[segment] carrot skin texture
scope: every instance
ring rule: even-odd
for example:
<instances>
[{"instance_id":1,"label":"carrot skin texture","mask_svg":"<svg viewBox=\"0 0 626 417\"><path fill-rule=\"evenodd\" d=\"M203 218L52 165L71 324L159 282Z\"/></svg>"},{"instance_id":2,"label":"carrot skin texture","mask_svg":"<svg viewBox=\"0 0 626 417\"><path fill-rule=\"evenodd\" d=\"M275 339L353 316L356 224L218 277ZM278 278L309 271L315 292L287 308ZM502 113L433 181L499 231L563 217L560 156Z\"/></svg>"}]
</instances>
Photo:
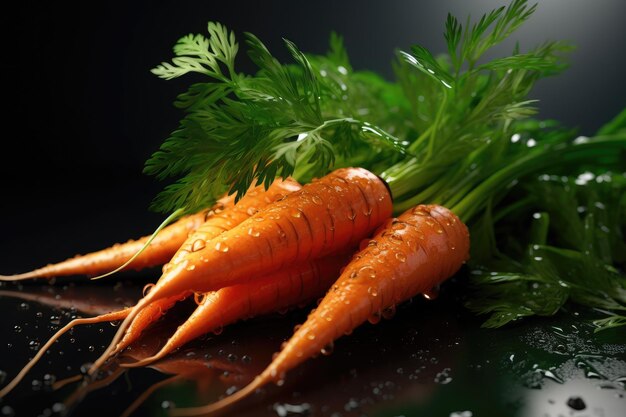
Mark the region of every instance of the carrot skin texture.
<instances>
[{"instance_id":1,"label":"carrot skin texture","mask_svg":"<svg viewBox=\"0 0 626 417\"><path fill-rule=\"evenodd\" d=\"M129 366L144 366L161 358L196 338L240 320L269 313L310 301L324 294L340 273L340 269L348 262L351 252L345 251L339 254L305 262L296 266L270 274L262 278L250 277L247 282L223 288L217 291L205 294L201 303L192 314L176 331L156 355Z\"/></svg>"},{"instance_id":2,"label":"carrot skin texture","mask_svg":"<svg viewBox=\"0 0 626 417\"><path fill-rule=\"evenodd\" d=\"M469 257L469 234L466 226L449 210L439 206L424 205L418 206L387 222L377 232L367 245L355 255L317 307L297 330L266 369L250 384L231 396L208 406L173 410L171 415L184 416L214 413L251 394L258 388L272 381L282 380L287 372L320 352L323 348L380 312L416 295L429 290L454 274Z\"/></svg>"},{"instance_id":3,"label":"carrot skin texture","mask_svg":"<svg viewBox=\"0 0 626 417\"><path fill-rule=\"evenodd\" d=\"M383 181L365 169L344 167L288 195L283 199L263 209L231 230L226 231L201 250L191 254L183 261L173 260L171 269L165 273L149 296L153 300L186 291L203 292L213 291L236 283L253 274L266 274L297 263L327 255L355 245L382 224L392 214L392 200Z\"/></svg>"}]
</instances>

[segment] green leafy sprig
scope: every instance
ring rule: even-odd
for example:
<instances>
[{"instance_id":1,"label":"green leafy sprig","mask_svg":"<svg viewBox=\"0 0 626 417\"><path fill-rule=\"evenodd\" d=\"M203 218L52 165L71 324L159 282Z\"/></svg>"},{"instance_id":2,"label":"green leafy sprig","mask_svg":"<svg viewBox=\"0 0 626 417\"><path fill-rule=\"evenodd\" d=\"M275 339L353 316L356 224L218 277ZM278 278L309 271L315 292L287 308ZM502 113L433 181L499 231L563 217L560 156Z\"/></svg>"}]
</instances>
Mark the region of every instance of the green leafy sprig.
<instances>
[{"instance_id":1,"label":"green leafy sprig","mask_svg":"<svg viewBox=\"0 0 626 417\"><path fill-rule=\"evenodd\" d=\"M307 170L298 172L300 179L324 174L333 167L351 164L368 166L385 157L391 158L404 152L403 145L391 131L398 131L397 127L380 116L384 103L376 94L388 84L375 74L365 73L353 76L341 38L333 34L330 53L323 57L307 57L291 42L285 39L285 45L293 60L292 64L282 65L258 38L249 33L245 35L249 57L259 69L255 75L236 74L234 63L238 47L234 34L220 24L208 23L209 39L199 34L182 37L174 48L175 57L172 62L159 65L152 72L168 80L194 71L208 76L212 81L192 85L188 92L180 95L176 105L187 112L180 125L146 164L145 172L161 178L180 177L178 181L168 186L153 203L156 209L166 211L183 208L190 213L208 205L227 190L241 197L252 184L271 183L276 176L286 177L294 174L296 167L306 166ZM373 153L377 156L373 158L364 155ZM395 106L407 106L396 101ZM389 132L384 126L394 127ZM367 83L375 84L369 89Z\"/></svg>"}]
</instances>

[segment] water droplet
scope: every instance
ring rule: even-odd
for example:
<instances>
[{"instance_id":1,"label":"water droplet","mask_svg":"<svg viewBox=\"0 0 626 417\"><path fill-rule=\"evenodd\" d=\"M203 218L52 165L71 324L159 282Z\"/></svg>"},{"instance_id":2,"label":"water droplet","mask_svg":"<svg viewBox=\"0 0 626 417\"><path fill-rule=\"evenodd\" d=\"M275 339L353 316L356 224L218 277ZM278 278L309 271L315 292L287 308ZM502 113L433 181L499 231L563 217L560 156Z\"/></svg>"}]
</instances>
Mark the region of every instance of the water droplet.
<instances>
[{"instance_id":1,"label":"water droplet","mask_svg":"<svg viewBox=\"0 0 626 417\"><path fill-rule=\"evenodd\" d=\"M241 359L242 362L246 364L248 364L252 362L252 360L251 356L247 355L243 355Z\"/></svg>"},{"instance_id":2,"label":"water droplet","mask_svg":"<svg viewBox=\"0 0 626 417\"><path fill-rule=\"evenodd\" d=\"M189 265L186 269L188 271L192 271L197 267L193 264Z\"/></svg>"},{"instance_id":3,"label":"water droplet","mask_svg":"<svg viewBox=\"0 0 626 417\"><path fill-rule=\"evenodd\" d=\"M302 216L302 212L299 210L295 210L291 212L291 216L295 218L300 218Z\"/></svg>"},{"instance_id":4,"label":"water droplet","mask_svg":"<svg viewBox=\"0 0 626 417\"><path fill-rule=\"evenodd\" d=\"M150 283L145 285L142 292L144 298L145 297L146 297L155 285L156 284Z\"/></svg>"},{"instance_id":5,"label":"water droplet","mask_svg":"<svg viewBox=\"0 0 626 417\"><path fill-rule=\"evenodd\" d=\"M356 213L353 211L351 211L347 216L348 220L353 221L354 221L356 217Z\"/></svg>"},{"instance_id":6,"label":"water droplet","mask_svg":"<svg viewBox=\"0 0 626 417\"><path fill-rule=\"evenodd\" d=\"M14 326L14 330L16 333L20 333L22 330L21 326L17 325Z\"/></svg>"},{"instance_id":7,"label":"water droplet","mask_svg":"<svg viewBox=\"0 0 626 417\"><path fill-rule=\"evenodd\" d=\"M423 206L417 206L412 210L412 214L420 216L430 216L430 212Z\"/></svg>"},{"instance_id":8,"label":"water droplet","mask_svg":"<svg viewBox=\"0 0 626 417\"><path fill-rule=\"evenodd\" d=\"M95 347L93 345L89 345L88 347L88 351L90 352L94 352L95 351Z\"/></svg>"},{"instance_id":9,"label":"water droplet","mask_svg":"<svg viewBox=\"0 0 626 417\"><path fill-rule=\"evenodd\" d=\"M252 218L255 220L253 221L260 222L264 221L264 218L261 216L257 216Z\"/></svg>"},{"instance_id":10,"label":"water droplet","mask_svg":"<svg viewBox=\"0 0 626 417\"><path fill-rule=\"evenodd\" d=\"M436 233L439 234L443 234L444 232L443 228L439 227L436 229Z\"/></svg>"},{"instance_id":11,"label":"water droplet","mask_svg":"<svg viewBox=\"0 0 626 417\"><path fill-rule=\"evenodd\" d=\"M324 355L328 356L328 355L332 354L332 353L334 349L334 344L331 340L331 342L323 347L320 352Z\"/></svg>"},{"instance_id":12,"label":"water droplet","mask_svg":"<svg viewBox=\"0 0 626 417\"><path fill-rule=\"evenodd\" d=\"M192 252L195 252L204 249L205 247L206 242L202 239L198 239L192 243Z\"/></svg>"},{"instance_id":13,"label":"water droplet","mask_svg":"<svg viewBox=\"0 0 626 417\"><path fill-rule=\"evenodd\" d=\"M383 310L382 313L382 317L386 319L392 319L396 312L396 307L395 305L391 305Z\"/></svg>"},{"instance_id":14,"label":"water droplet","mask_svg":"<svg viewBox=\"0 0 626 417\"><path fill-rule=\"evenodd\" d=\"M376 297L378 294L378 289L375 287L369 287L367 291L371 296Z\"/></svg>"},{"instance_id":15,"label":"water droplet","mask_svg":"<svg viewBox=\"0 0 626 417\"><path fill-rule=\"evenodd\" d=\"M380 311L376 311L368 317L368 321L372 324L378 324L381 320L381 313Z\"/></svg>"},{"instance_id":16,"label":"water droplet","mask_svg":"<svg viewBox=\"0 0 626 417\"><path fill-rule=\"evenodd\" d=\"M253 207L249 207L246 211L246 212L249 216L253 216L255 214L259 211L257 208Z\"/></svg>"},{"instance_id":17,"label":"water droplet","mask_svg":"<svg viewBox=\"0 0 626 417\"><path fill-rule=\"evenodd\" d=\"M395 254L395 258L400 262L402 263L406 262L406 255L402 252L396 252Z\"/></svg>"},{"instance_id":18,"label":"water droplet","mask_svg":"<svg viewBox=\"0 0 626 417\"><path fill-rule=\"evenodd\" d=\"M433 300L437 298L439 294L439 288L437 285L435 288L434 286L431 290L423 292L423 297L427 300Z\"/></svg>"},{"instance_id":19,"label":"water droplet","mask_svg":"<svg viewBox=\"0 0 626 417\"><path fill-rule=\"evenodd\" d=\"M23 310L28 310L29 308L29 304L28 304L24 302L22 302L19 306L20 309Z\"/></svg>"},{"instance_id":20,"label":"water droplet","mask_svg":"<svg viewBox=\"0 0 626 417\"><path fill-rule=\"evenodd\" d=\"M54 403L52 407L52 409L53 413L60 414L65 413L63 412L67 409L66 408L65 404L61 403Z\"/></svg>"},{"instance_id":21,"label":"water droplet","mask_svg":"<svg viewBox=\"0 0 626 417\"><path fill-rule=\"evenodd\" d=\"M358 272L358 275L365 278L374 279L376 276L376 271L373 267L369 266L365 266L361 268L360 268Z\"/></svg>"},{"instance_id":22,"label":"water droplet","mask_svg":"<svg viewBox=\"0 0 626 417\"><path fill-rule=\"evenodd\" d=\"M314 340L316 336L315 335L315 334L310 333L308 334L307 335L307 339L310 340Z\"/></svg>"},{"instance_id":23,"label":"water droplet","mask_svg":"<svg viewBox=\"0 0 626 417\"><path fill-rule=\"evenodd\" d=\"M255 237L259 237L260 236L260 232L259 231L252 228L249 228L248 231L248 235Z\"/></svg>"},{"instance_id":24,"label":"water droplet","mask_svg":"<svg viewBox=\"0 0 626 417\"><path fill-rule=\"evenodd\" d=\"M572 396L567 400L566 404L571 408L578 411L583 410L587 407L584 401L581 397L577 396Z\"/></svg>"},{"instance_id":25,"label":"water droplet","mask_svg":"<svg viewBox=\"0 0 626 417\"><path fill-rule=\"evenodd\" d=\"M161 402L161 408L166 410L171 409L175 407L175 405L173 402L165 400Z\"/></svg>"},{"instance_id":26,"label":"water droplet","mask_svg":"<svg viewBox=\"0 0 626 417\"><path fill-rule=\"evenodd\" d=\"M0 410L1 415L7 417L14 417L15 415L15 413L12 407L5 405Z\"/></svg>"},{"instance_id":27,"label":"water droplet","mask_svg":"<svg viewBox=\"0 0 626 417\"><path fill-rule=\"evenodd\" d=\"M449 383L453 380L450 376L450 368L444 368L442 371L436 374L434 381L439 384L447 384Z\"/></svg>"},{"instance_id":28,"label":"water droplet","mask_svg":"<svg viewBox=\"0 0 626 417\"><path fill-rule=\"evenodd\" d=\"M388 235L391 242L394 243L398 244L404 241L401 235L396 233L392 233Z\"/></svg>"},{"instance_id":29,"label":"water droplet","mask_svg":"<svg viewBox=\"0 0 626 417\"><path fill-rule=\"evenodd\" d=\"M321 205L323 204L323 200L317 195L313 195L311 199L312 202L317 205Z\"/></svg>"},{"instance_id":30,"label":"water droplet","mask_svg":"<svg viewBox=\"0 0 626 417\"><path fill-rule=\"evenodd\" d=\"M217 242L215 246L215 250L225 253L229 251L229 247L223 242Z\"/></svg>"},{"instance_id":31,"label":"water droplet","mask_svg":"<svg viewBox=\"0 0 626 417\"><path fill-rule=\"evenodd\" d=\"M221 326L217 326L219 327L214 328L212 332L216 335L220 335L223 331L223 327Z\"/></svg>"},{"instance_id":32,"label":"water droplet","mask_svg":"<svg viewBox=\"0 0 626 417\"><path fill-rule=\"evenodd\" d=\"M203 304L206 298L207 293L196 293L198 292L194 293L194 301L198 306Z\"/></svg>"}]
</instances>

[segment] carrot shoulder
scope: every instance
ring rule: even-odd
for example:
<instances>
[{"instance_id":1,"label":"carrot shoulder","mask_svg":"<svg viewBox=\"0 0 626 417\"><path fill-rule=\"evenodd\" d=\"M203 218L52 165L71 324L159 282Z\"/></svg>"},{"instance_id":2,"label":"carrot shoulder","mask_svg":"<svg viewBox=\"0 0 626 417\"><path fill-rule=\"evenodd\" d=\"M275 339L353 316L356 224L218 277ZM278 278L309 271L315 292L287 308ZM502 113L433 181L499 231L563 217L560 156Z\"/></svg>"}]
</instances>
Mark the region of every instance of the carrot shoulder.
<instances>
[{"instance_id":1,"label":"carrot shoulder","mask_svg":"<svg viewBox=\"0 0 626 417\"><path fill-rule=\"evenodd\" d=\"M278 382L284 378L286 373L308 359L316 355L326 346L372 317L378 318L381 312L420 293L426 292L455 273L469 257L469 235L466 226L451 212L441 206L417 206L385 224L362 250L356 254L318 306L298 329L272 362L252 383L233 395L214 404L203 407L173 410L172 415L183 416L203 414L217 411L252 393L259 387L272 381Z\"/></svg>"}]
</instances>

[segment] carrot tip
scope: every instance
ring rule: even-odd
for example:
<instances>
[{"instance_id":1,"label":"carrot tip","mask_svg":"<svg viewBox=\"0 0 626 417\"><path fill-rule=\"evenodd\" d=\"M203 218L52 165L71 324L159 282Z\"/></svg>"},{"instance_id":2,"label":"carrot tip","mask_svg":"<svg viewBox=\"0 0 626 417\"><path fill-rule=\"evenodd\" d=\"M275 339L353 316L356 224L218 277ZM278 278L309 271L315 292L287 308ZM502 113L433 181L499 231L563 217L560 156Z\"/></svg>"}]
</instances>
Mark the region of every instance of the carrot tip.
<instances>
[{"instance_id":1,"label":"carrot tip","mask_svg":"<svg viewBox=\"0 0 626 417\"><path fill-rule=\"evenodd\" d=\"M45 278L41 275L39 270L34 270L25 273L10 275L0 275L0 281L4 281L8 282L13 281L17 281L29 279L40 278Z\"/></svg>"}]
</instances>

